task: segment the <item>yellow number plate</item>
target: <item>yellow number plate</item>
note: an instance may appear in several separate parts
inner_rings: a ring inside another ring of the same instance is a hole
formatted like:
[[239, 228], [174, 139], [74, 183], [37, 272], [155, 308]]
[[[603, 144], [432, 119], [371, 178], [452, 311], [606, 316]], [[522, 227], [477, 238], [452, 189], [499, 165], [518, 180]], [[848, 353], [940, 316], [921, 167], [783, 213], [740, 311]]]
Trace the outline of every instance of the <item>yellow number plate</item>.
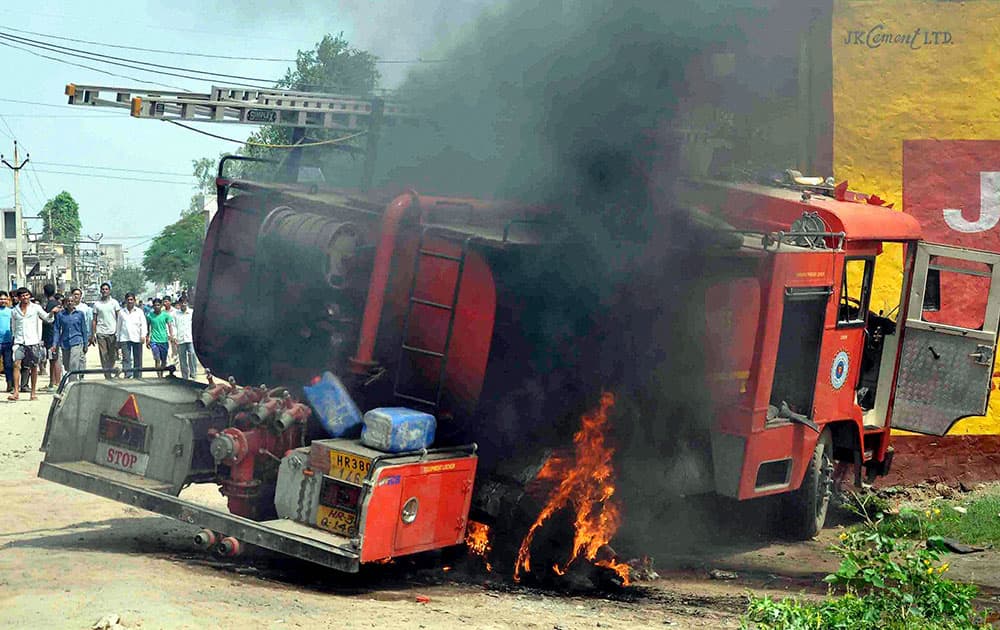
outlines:
[[357, 531], [357, 515], [338, 508], [334, 508], [323, 505], [318, 506], [316, 525], [319, 527], [328, 531], [347, 537], [354, 536]]
[[372, 460], [369, 458], [341, 451], [332, 450], [329, 452], [330, 458], [330, 469], [328, 475], [331, 477], [349, 482], [355, 484], [360, 484], [367, 475], [371, 467]]

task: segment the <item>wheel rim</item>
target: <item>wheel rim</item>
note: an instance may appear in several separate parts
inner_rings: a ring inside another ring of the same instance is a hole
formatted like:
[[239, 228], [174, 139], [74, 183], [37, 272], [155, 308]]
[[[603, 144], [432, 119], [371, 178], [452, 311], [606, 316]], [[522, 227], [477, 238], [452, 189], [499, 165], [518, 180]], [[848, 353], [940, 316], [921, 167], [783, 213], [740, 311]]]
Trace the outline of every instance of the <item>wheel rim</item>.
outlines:
[[834, 466], [828, 454], [827, 449], [824, 449], [820, 459], [819, 469], [817, 477], [817, 490], [815, 500], [815, 512], [818, 527], [821, 527], [825, 519], [830, 501], [834, 479]]

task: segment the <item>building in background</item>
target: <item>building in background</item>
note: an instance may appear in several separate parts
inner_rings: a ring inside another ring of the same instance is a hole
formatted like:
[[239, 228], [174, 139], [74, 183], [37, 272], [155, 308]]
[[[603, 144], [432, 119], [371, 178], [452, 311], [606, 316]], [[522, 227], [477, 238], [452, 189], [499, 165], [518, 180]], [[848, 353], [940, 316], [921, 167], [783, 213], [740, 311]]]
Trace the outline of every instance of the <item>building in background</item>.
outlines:
[[123, 244], [100, 244], [99, 247], [102, 269], [102, 273], [106, 274], [105, 280], [116, 269], [125, 266], [125, 252]]

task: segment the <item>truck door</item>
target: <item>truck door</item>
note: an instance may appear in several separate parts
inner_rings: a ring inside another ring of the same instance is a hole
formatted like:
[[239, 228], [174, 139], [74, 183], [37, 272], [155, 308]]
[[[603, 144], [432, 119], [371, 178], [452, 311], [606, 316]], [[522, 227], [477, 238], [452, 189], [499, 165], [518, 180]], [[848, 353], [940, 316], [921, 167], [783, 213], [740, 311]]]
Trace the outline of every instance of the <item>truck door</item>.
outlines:
[[920, 242], [917, 246], [903, 329], [891, 421], [892, 427], [932, 435], [944, 435], [960, 418], [985, 414], [990, 391], [1000, 314], [1000, 255]]

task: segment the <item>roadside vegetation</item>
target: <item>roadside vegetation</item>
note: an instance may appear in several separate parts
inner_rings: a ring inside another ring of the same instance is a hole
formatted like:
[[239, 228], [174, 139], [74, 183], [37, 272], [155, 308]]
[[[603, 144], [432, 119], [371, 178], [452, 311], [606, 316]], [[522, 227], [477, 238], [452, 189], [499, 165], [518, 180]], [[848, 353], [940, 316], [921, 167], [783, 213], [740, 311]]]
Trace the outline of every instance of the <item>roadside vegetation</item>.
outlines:
[[806, 630], [882, 628], [902, 630], [932, 628], [955, 629], [988, 628], [988, 612], [976, 608], [977, 587], [948, 579], [949, 563], [942, 558], [946, 539], [968, 544], [1000, 544], [1000, 494], [983, 495], [958, 505], [938, 500], [923, 508], [905, 508], [894, 514], [885, 500], [873, 494], [855, 497], [846, 507], [858, 515], [862, 522], [840, 534], [840, 542], [830, 549], [842, 558], [838, 570], [825, 578], [831, 589], [823, 601], [806, 601], [793, 598], [781, 600], [751, 594], [743, 621], [745, 628]]
[[983, 495], [964, 502], [935, 501], [925, 508], [911, 507], [899, 509], [899, 514], [881, 521], [880, 528], [885, 534], [898, 537], [924, 540], [939, 537], [954, 539], [966, 544], [983, 545], [1000, 545], [1000, 493]]

